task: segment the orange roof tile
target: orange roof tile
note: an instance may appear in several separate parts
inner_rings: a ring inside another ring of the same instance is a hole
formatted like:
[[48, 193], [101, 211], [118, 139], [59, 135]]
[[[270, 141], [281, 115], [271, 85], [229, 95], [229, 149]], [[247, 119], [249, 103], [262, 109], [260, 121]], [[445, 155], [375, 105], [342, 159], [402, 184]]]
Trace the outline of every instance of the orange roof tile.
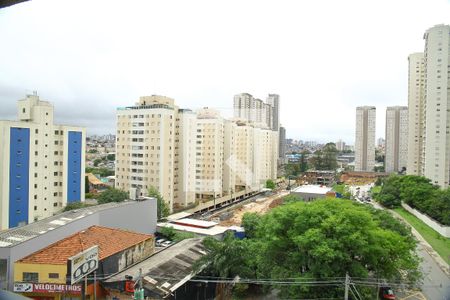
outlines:
[[17, 261], [19, 263], [49, 264], [56, 265], [66, 264], [68, 258], [95, 245], [99, 245], [99, 259], [101, 260], [141, 242], [153, 237], [153, 235], [137, 233], [129, 231], [99, 226], [92, 226], [87, 229], [74, 234], [68, 237], [50, 245]]

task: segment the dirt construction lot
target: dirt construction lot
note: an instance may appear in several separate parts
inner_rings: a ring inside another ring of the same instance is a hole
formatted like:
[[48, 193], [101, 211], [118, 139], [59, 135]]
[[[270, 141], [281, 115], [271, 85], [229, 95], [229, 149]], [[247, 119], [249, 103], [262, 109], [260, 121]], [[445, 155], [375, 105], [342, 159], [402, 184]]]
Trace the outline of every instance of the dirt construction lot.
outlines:
[[271, 196], [257, 199], [255, 202], [248, 203], [237, 209], [233, 211], [233, 215], [230, 219], [220, 222], [220, 226], [230, 226], [234, 225], [239, 226], [241, 225], [243, 215], [247, 212], [254, 213], [263, 214], [275, 207], [281, 204], [283, 197], [290, 193], [287, 191], [281, 191]]

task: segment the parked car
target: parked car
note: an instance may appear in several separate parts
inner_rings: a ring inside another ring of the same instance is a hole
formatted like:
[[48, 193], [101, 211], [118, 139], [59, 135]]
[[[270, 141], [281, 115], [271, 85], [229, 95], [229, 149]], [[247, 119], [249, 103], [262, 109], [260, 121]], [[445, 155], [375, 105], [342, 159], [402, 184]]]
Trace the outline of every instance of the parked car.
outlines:
[[166, 239], [162, 238], [157, 238], [155, 242], [155, 245], [161, 247], [164, 242], [166, 242]]
[[395, 295], [393, 291], [390, 287], [386, 286], [382, 286], [384, 287], [380, 287], [379, 292], [379, 297], [380, 299], [384, 299], [395, 300], [396, 299]]
[[161, 246], [166, 247], [171, 245], [173, 243], [170, 241], [166, 241], [162, 243]]

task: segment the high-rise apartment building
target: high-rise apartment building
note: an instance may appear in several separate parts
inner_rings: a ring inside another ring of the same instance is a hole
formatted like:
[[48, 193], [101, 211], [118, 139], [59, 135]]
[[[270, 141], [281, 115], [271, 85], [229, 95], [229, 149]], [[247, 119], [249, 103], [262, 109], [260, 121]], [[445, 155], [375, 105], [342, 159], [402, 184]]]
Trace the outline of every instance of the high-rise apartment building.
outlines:
[[176, 127], [175, 131], [177, 136], [175, 140], [175, 161], [174, 180], [176, 183], [174, 193], [175, 197], [174, 208], [185, 207], [194, 203], [196, 199], [196, 166], [197, 162], [196, 149], [199, 145], [197, 143], [197, 138], [200, 134], [197, 131], [197, 114], [189, 109], [178, 109], [178, 117], [176, 120]]
[[248, 121], [252, 122], [255, 126], [263, 128], [269, 128], [278, 132], [279, 128], [279, 96], [275, 94], [269, 94], [269, 95], [265, 104], [261, 99], [256, 99], [251, 95], [247, 93], [242, 93], [234, 96], [234, 119], [242, 121]]
[[175, 178], [174, 170], [178, 165], [179, 156], [175, 157], [179, 138], [176, 134], [177, 130], [178, 108], [174, 104], [174, 100], [168, 97], [152, 95], [141, 97], [136, 105], [117, 109], [116, 158], [116, 177], [115, 186], [120, 189], [141, 195], [147, 195], [148, 188], [153, 187], [157, 189], [172, 209], [175, 199], [175, 187], [180, 184]]
[[407, 164], [408, 144], [408, 108], [405, 106], [394, 106], [392, 107], [387, 107], [386, 111], [385, 142], [385, 171], [389, 173], [396, 172], [400, 172], [406, 169]]
[[209, 108], [205, 108], [197, 112], [197, 125], [196, 148], [196, 198], [202, 200], [223, 197], [223, 177], [224, 151], [224, 121], [217, 111]]
[[425, 124], [424, 123], [424, 88], [425, 78], [424, 57], [423, 53], [414, 53], [408, 56], [408, 115], [408, 143], [407, 174], [412, 175], [422, 175], [423, 149], [423, 141]]
[[374, 171], [375, 161], [375, 139], [376, 117], [376, 108], [372, 106], [364, 106], [356, 108], [356, 125], [355, 148], [355, 171]]
[[279, 95], [277, 94], [269, 94], [266, 100], [267, 103], [273, 107], [273, 118], [272, 125], [271, 129], [275, 131], [279, 131], [280, 123], [280, 102]]
[[84, 201], [84, 190], [85, 128], [53, 124], [54, 109], [51, 103], [40, 100], [36, 93], [32, 95], [27, 95], [25, 99], [18, 101], [18, 121], [0, 121], [0, 229], [4, 229], [24, 225], [43, 218], [51, 216], [69, 203]]
[[424, 37], [425, 41], [424, 62], [425, 73], [424, 94], [424, 138], [423, 175], [431, 180], [433, 184], [437, 184], [442, 187], [449, 187], [450, 157], [450, 83], [450, 25], [436, 25], [426, 31]]
[[[278, 150], [278, 133], [264, 125], [259, 128], [260, 123], [248, 120], [224, 120], [215, 109], [206, 108], [193, 112], [188, 109], [180, 109], [174, 104], [174, 100], [163, 96], [141, 97], [137, 105], [117, 109], [116, 177], [116, 187], [137, 195], [145, 195], [151, 186], [157, 188], [171, 209], [189, 206], [198, 201], [210, 200], [244, 190], [248, 192], [258, 190], [263, 187], [266, 180], [276, 178]], [[244, 102], [249, 98], [243, 95]], [[247, 110], [249, 116], [251, 111]], [[256, 113], [255, 118], [259, 118]]]
[[280, 126], [279, 131], [279, 147], [278, 154], [280, 159], [285, 159], [286, 151], [286, 130], [284, 127]]
[[345, 149], [345, 142], [343, 140], [339, 139], [336, 143], [336, 149], [339, 151], [344, 151]]

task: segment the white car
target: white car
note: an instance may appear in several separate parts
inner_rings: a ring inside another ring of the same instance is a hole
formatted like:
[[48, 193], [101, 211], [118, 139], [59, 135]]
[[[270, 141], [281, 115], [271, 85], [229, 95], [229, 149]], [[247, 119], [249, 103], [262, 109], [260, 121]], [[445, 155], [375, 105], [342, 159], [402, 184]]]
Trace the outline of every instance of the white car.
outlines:
[[162, 243], [161, 246], [164, 247], [170, 246], [172, 243], [171, 241], [166, 241]]

